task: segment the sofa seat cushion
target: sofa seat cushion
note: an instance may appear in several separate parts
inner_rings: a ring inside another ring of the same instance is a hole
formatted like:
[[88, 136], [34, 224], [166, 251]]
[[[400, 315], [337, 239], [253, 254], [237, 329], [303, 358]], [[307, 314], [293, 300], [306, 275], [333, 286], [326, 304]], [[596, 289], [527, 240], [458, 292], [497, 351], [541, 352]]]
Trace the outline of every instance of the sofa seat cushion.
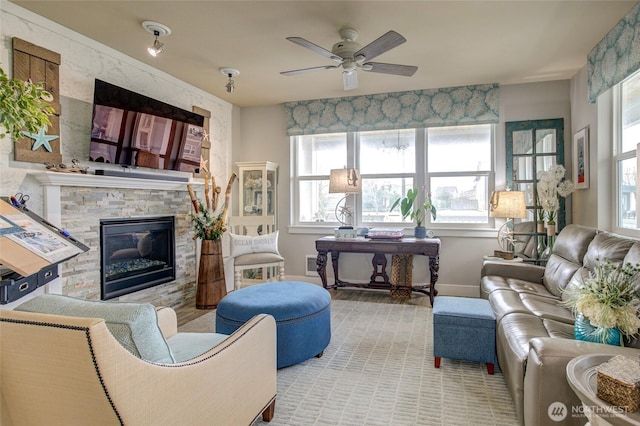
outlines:
[[490, 293], [496, 290], [510, 289], [520, 293], [528, 293], [535, 294], [547, 297], [556, 298], [556, 296], [549, 292], [545, 286], [540, 283], [536, 283], [519, 279], [511, 278], [507, 278], [499, 276], [484, 276], [481, 281], [481, 291], [483, 294], [483, 298], [487, 298]]
[[178, 333], [166, 340], [174, 356], [175, 362], [181, 362], [189, 360], [198, 356], [216, 346], [227, 338], [228, 335], [216, 333]]
[[496, 345], [498, 362], [507, 384], [519, 419], [523, 424], [524, 406], [524, 379], [529, 347], [529, 340], [535, 337], [549, 337], [542, 319], [531, 314], [519, 313], [512, 313], [503, 317], [497, 326], [497, 332]]
[[575, 320], [571, 310], [561, 305], [561, 300], [533, 295], [523, 294], [521, 297], [523, 305], [533, 314], [543, 319], [549, 319], [570, 324], [573, 324]]
[[510, 289], [508, 290], [497, 290], [490, 293], [489, 298], [490, 305], [494, 312], [496, 317], [496, 321], [500, 322], [505, 315], [516, 313], [531, 314], [527, 308], [523, 303], [518, 293]]
[[174, 362], [169, 346], [163, 336], [158, 324], [156, 309], [153, 305], [147, 303], [117, 302], [86, 300], [55, 294], [43, 294], [20, 305], [14, 309], [22, 311], [75, 317], [100, 318], [105, 320], [106, 326], [120, 344], [134, 355], [146, 361], [162, 363], [170, 363]]
[[549, 319], [544, 319], [543, 324], [547, 331], [550, 337], [563, 339], [567, 339], [574, 340], [574, 325], [569, 323], [556, 321]]

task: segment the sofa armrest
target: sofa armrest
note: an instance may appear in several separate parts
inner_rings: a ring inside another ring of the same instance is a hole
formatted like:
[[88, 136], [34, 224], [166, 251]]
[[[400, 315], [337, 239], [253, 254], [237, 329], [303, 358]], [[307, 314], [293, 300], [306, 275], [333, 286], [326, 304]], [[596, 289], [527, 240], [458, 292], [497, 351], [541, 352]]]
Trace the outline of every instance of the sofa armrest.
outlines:
[[177, 317], [176, 313], [172, 308], [168, 307], [157, 307], [156, 312], [158, 321], [158, 325], [160, 329], [165, 340], [177, 334]]
[[525, 424], [545, 424], [550, 423], [547, 410], [553, 402], [562, 402], [568, 410], [568, 415], [563, 424], [572, 425], [584, 425], [587, 419], [581, 414], [572, 414], [572, 407], [575, 413], [580, 413], [581, 402], [571, 388], [566, 378], [566, 367], [570, 360], [581, 355], [597, 353], [605, 353], [616, 355], [638, 356], [640, 350], [633, 348], [628, 348], [568, 339], [546, 337], [531, 339], [529, 343], [530, 348], [526, 368], [524, 383], [524, 410]]
[[541, 266], [524, 263], [510, 263], [498, 261], [484, 261], [481, 271], [481, 277], [495, 275], [505, 278], [517, 279], [542, 284], [545, 268]]

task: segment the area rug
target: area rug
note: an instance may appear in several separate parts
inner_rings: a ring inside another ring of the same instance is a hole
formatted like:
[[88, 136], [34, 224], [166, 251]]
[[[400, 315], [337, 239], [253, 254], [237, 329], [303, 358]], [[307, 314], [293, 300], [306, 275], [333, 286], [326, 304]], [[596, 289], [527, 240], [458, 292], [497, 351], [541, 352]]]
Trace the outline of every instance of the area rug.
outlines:
[[[374, 425], [519, 425], [502, 375], [498, 371], [492, 376], [488, 375], [484, 364], [443, 359], [440, 369], [434, 369], [432, 343], [432, 309], [419, 306], [339, 300], [332, 300], [332, 338], [322, 357], [314, 358], [293, 366], [278, 370], [278, 392], [274, 419], [268, 424], [259, 419], [254, 425], [347, 425], [351, 426]], [[211, 312], [180, 327], [180, 331], [206, 332], [215, 330], [215, 312]]]

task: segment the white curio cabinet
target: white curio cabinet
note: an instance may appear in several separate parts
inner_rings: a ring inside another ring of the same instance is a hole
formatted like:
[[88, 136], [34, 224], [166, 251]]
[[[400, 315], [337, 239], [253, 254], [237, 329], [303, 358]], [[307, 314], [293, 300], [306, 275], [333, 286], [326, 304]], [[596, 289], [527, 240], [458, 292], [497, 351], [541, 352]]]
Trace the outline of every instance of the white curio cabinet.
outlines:
[[238, 169], [239, 183], [239, 215], [244, 216], [272, 216], [276, 217], [277, 199], [278, 164], [267, 161], [262, 161], [258, 162], [242, 162], [236, 163]]

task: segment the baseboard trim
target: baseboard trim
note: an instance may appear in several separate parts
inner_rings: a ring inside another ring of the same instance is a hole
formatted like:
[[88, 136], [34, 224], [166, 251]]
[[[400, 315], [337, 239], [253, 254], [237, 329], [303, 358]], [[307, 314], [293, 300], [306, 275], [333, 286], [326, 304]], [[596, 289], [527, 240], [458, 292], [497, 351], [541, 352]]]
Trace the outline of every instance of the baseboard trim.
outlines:
[[[438, 283], [436, 287], [439, 295], [449, 296], [464, 297], [476, 298], [480, 297], [479, 286], [475, 286], [456, 284]], [[319, 277], [302, 276], [286, 275], [286, 279], [289, 281], [298, 281], [307, 282], [319, 285], [322, 284]]]

